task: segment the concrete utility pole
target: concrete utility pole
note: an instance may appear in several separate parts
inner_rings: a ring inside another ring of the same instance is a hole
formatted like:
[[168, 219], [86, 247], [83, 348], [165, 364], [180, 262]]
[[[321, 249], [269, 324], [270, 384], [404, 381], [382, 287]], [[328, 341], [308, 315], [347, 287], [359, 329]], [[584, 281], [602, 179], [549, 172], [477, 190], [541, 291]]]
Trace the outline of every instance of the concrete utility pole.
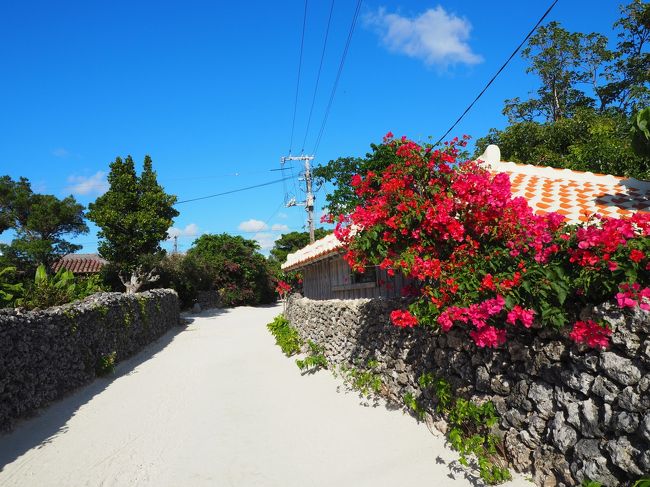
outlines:
[[314, 202], [315, 198], [313, 193], [312, 186], [311, 162], [314, 158], [314, 156], [300, 155], [302, 156], [287, 156], [281, 157], [281, 164], [283, 167], [286, 162], [295, 160], [304, 162], [305, 171], [304, 172], [304, 178], [306, 185], [306, 197], [304, 202], [296, 202], [294, 197], [293, 199], [286, 203], [286, 207], [297, 206], [305, 206], [308, 217], [307, 219], [309, 228], [310, 242], [311, 243], [315, 242], [314, 229]]

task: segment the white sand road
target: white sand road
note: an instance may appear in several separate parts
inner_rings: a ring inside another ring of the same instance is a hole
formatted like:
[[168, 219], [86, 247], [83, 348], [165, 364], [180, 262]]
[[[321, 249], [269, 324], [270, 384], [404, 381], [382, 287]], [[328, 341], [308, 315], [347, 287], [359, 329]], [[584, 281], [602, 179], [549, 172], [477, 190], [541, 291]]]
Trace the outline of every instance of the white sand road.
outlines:
[[[474, 485], [461, 473], [455, 473], [450, 462], [456, 456], [444, 446], [444, 438], [432, 435], [426, 427], [400, 411], [391, 411], [384, 407], [364, 407], [356, 394], [337, 391], [342, 382], [325, 371], [303, 377], [292, 359], [285, 358], [264, 325], [281, 311], [281, 306], [208, 311], [194, 317], [191, 325], [173, 330], [138, 355], [118, 365], [114, 376], [99, 379], [41, 411], [37, 416], [20, 422], [12, 433], [0, 437], [0, 486], [46, 487], [109, 486], [276, 486], [280, 487], [303, 486], [455, 486]], [[519, 477], [508, 485], [532, 485]]]

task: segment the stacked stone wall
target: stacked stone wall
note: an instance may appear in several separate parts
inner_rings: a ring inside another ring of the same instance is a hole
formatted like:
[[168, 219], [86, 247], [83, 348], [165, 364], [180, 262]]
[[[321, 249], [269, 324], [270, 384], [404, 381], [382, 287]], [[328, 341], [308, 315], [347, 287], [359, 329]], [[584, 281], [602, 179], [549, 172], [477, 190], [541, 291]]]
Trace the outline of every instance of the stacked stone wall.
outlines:
[[14, 419], [24, 416], [58, 398], [67, 392], [95, 378], [104, 363], [113, 361], [117, 362], [134, 354], [169, 330], [180, 323], [178, 295], [174, 291], [159, 289], [133, 295], [118, 293], [98, 293], [78, 302], [42, 310], [29, 311], [9, 309], [0, 310], [0, 430], [8, 429]]
[[400, 304], [391, 300], [373, 299], [314, 301], [295, 295], [287, 302], [286, 317], [305, 339], [319, 343], [330, 363], [352, 365], [372, 359], [377, 360], [391, 400], [401, 404], [406, 392], [418, 392], [417, 379], [423, 372], [431, 372], [450, 381], [459, 395], [481, 401], [488, 399], [493, 401], [501, 417], [500, 430], [509, 462], [516, 470], [530, 472], [538, 485], [578, 485], [585, 479], [597, 480], [608, 486], [621, 485], [650, 473], [650, 313], [639, 310], [623, 312], [609, 303], [583, 312], [583, 316], [607, 321], [613, 329], [612, 344], [606, 352], [579, 348], [556, 330], [523, 330], [511, 337], [505, 346], [496, 350], [478, 349], [461, 329], [439, 334], [427, 328], [401, 329], [389, 324], [389, 313]]

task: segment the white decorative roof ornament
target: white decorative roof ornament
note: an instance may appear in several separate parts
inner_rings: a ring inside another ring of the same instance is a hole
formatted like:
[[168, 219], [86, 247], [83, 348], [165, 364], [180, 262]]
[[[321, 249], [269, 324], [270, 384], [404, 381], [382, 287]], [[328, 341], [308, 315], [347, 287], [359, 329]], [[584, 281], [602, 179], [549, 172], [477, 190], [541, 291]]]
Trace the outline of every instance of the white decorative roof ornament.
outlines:
[[501, 161], [501, 155], [500, 150], [498, 146], [494, 144], [489, 144], [482, 155], [478, 157], [478, 160], [483, 162], [487, 164], [497, 163]]

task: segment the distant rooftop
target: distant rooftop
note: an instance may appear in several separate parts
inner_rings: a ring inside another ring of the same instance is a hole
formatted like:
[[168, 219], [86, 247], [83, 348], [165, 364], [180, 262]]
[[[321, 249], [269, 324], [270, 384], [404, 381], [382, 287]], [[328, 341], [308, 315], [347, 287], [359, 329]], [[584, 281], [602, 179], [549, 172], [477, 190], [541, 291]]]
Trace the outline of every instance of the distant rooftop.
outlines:
[[68, 254], [53, 264], [52, 268], [55, 272], [62, 268], [64, 268], [75, 274], [92, 274], [100, 272], [104, 265], [105, 265], [109, 262], [102, 258], [97, 254]]

